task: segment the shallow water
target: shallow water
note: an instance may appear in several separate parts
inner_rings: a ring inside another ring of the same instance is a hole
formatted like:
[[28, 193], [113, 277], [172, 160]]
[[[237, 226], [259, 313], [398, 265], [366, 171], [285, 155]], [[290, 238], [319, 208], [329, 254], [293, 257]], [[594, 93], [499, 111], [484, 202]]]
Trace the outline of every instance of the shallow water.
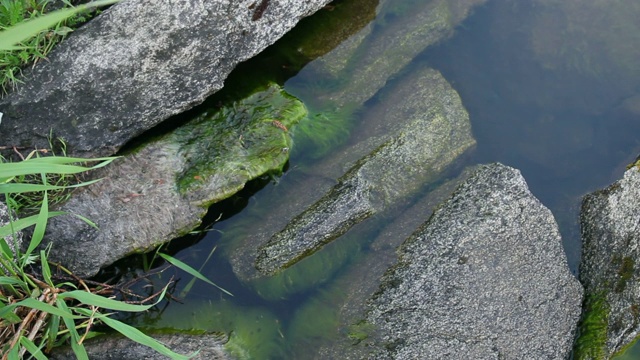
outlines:
[[[567, 31], [563, 39], [546, 32], [557, 17], [572, 25], [573, 7], [543, 0], [527, 2], [507, 0], [492, 0], [475, 10], [474, 14], [458, 27], [454, 36], [422, 53], [402, 72], [405, 77], [427, 65], [439, 70], [459, 93], [470, 115], [477, 147], [466, 161], [468, 165], [498, 161], [521, 170], [534, 195], [553, 212], [560, 226], [570, 269], [577, 275], [580, 257], [578, 214], [581, 198], [585, 194], [605, 186], [621, 177], [627, 163], [632, 162], [640, 150], [640, 99], [633, 99], [640, 80], [629, 80], [637, 69], [624, 67], [625, 63], [607, 65], [610, 59], [602, 55], [640, 46], [635, 38], [621, 38], [622, 44], [603, 44], [601, 39], [572, 43], [572, 39], [585, 38]], [[301, 182], [317, 161], [294, 147], [288, 169], [282, 177], [254, 182], [251, 188], [212, 208], [210, 215], [214, 230], [195, 237], [195, 244], [177, 252], [174, 256], [199, 269], [213, 248], [218, 248], [201, 272], [235, 296], [231, 298], [213, 287], [199, 283], [189, 292], [184, 305], [171, 304], [160, 322], [146, 321], [148, 327], [169, 326], [173, 315], [202, 303], [225, 304], [239, 313], [256, 311], [277, 324], [270, 335], [253, 340], [264, 342], [267, 337], [274, 345], [260, 354], [266, 358], [304, 358], [310, 347], [326, 340], [320, 335], [336, 325], [328, 293], [334, 279], [367, 252], [367, 240], [356, 240], [355, 252], [325, 278], [280, 300], [265, 300], [237, 280], [225, 256], [240, 228], [269, 212], [278, 202], [287, 201], [288, 189]], [[589, 29], [588, 34], [608, 31], [614, 26], [606, 21], [625, 21], [624, 17], [610, 16], [589, 22], [587, 17], [599, 14], [596, 8], [579, 14], [578, 24], [589, 23], [602, 29]], [[286, 89], [310, 88], [320, 92], [326, 79], [294, 77], [287, 81]], [[365, 234], [372, 239], [382, 225], [378, 223]], [[301, 322], [318, 325], [316, 331], [301, 328]], [[305, 102], [314, 103], [298, 90], [291, 90]], [[392, 2], [411, 4], [411, 0], [396, 0]], [[189, 280], [183, 273], [183, 282], [178, 288]], [[295, 334], [309, 333], [304, 339]]]

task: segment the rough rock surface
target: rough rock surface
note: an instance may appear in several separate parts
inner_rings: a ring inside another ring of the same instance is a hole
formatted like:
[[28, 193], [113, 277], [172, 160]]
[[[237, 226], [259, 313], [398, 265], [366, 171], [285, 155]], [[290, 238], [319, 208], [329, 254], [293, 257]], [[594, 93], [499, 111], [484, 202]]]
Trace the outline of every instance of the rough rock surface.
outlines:
[[130, 139], [171, 116], [191, 108], [222, 87], [224, 79], [238, 63], [255, 55], [287, 32], [303, 17], [310, 15], [330, 1], [326, 0], [297, 1], [293, 0], [177, 0], [128, 0], [115, 5], [71, 35], [44, 61], [25, 75], [27, 82], [0, 102], [0, 110], [4, 115], [0, 130], [0, 144], [47, 148], [50, 130], [67, 142], [71, 154], [89, 156], [112, 154]]
[[[17, 234], [8, 236], [4, 239], [15, 254], [15, 249], [20, 249], [22, 244], [23, 238], [23, 232], [17, 232]], [[9, 210], [4, 202], [0, 201], [0, 227], [7, 225], [10, 221]]]
[[291, 127], [307, 114], [303, 104], [274, 85], [210, 114], [204, 114], [163, 137], [140, 148], [96, 173], [102, 180], [90, 186], [78, 190], [70, 200], [62, 206], [62, 210], [81, 215], [95, 222], [98, 229], [73, 216], [62, 216], [51, 219], [45, 238], [53, 243], [49, 258], [64, 264], [79, 275], [93, 276], [101, 268], [129, 254], [150, 250], [163, 243], [183, 235], [199, 225], [208, 205], [228, 197], [243, 188], [246, 182], [271, 171], [280, 171], [288, 160], [291, 141], [289, 134], [272, 123], [277, 116], [285, 127]]
[[371, 301], [367, 322], [377, 327], [380, 337], [372, 337], [364, 342], [375, 349], [373, 358], [422, 358], [437, 359], [454, 358], [477, 359], [565, 359], [570, 353], [581, 306], [582, 288], [568, 269], [557, 225], [551, 213], [529, 191], [519, 171], [500, 164], [494, 164], [481, 167], [455, 191], [451, 198], [441, 205], [423, 227], [408, 239], [399, 251], [401, 261], [383, 277], [381, 289]]
[[[385, 101], [388, 107], [376, 114], [378, 123], [394, 123], [395, 127], [379, 137], [373, 136], [363, 141], [370, 153], [362, 153], [363, 143], [343, 151], [351, 157], [340, 162], [340, 166], [355, 160], [350, 170], [339, 179], [339, 183], [317, 202], [289, 221], [281, 231], [266, 235], [271, 238], [261, 238], [254, 233], [250, 236], [253, 246], [258, 246], [257, 259], [240, 255], [233, 256], [232, 263], [237, 274], [244, 279], [256, 276], [254, 265], [264, 275], [272, 275], [291, 265], [345, 233], [354, 225], [371, 216], [393, 206], [399, 201], [414, 193], [434, 179], [460, 155], [475, 144], [471, 131], [468, 115], [458, 95], [437, 71], [427, 68], [415, 74], [397, 87]], [[377, 122], [368, 123], [364, 120], [365, 127], [377, 127]], [[359, 160], [351, 158], [354, 154], [365, 155]], [[250, 253], [246, 248], [238, 251], [245, 254]]]
[[576, 359], [593, 359], [608, 358], [640, 335], [640, 277], [637, 264], [640, 256], [640, 182], [640, 169], [635, 166], [626, 171], [623, 178], [607, 188], [588, 195], [584, 198], [581, 213], [583, 248], [582, 261], [580, 267], [580, 278], [585, 288], [585, 318], [581, 327], [581, 336], [577, 341]]
[[[157, 340], [163, 343], [166, 347], [179, 354], [189, 355], [198, 352], [192, 359], [197, 360], [224, 360], [231, 359], [224, 350], [224, 336], [213, 334], [194, 335], [175, 333], [177, 334], [157, 335], [151, 335]], [[115, 359], [142, 360], [169, 359], [150, 348], [142, 345], [120, 336], [111, 336], [92, 339], [84, 343], [89, 358], [99, 360]], [[58, 350], [49, 358], [53, 360], [77, 359], [70, 348], [63, 350]]]

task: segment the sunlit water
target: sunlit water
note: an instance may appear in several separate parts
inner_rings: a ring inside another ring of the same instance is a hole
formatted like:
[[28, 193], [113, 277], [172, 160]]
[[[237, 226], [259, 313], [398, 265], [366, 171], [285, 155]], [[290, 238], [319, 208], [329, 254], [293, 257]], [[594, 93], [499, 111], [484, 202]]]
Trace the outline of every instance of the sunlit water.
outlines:
[[[458, 28], [454, 37], [422, 53], [404, 72], [405, 76], [418, 68], [429, 66], [439, 70], [459, 93], [469, 114], [478, 145], [468, 160], [468, 165], [498, 161], [521, 170], [534, 195], [552, 210], [560, 226], [570, 268], [577, 275], [580, 256], [578, 214], [581, 198], [585, 194], [603, 187], [620, 178], [627, 164], [633, 161], [640, 148], [638, 112], [634, 112], [632, 102], [624, 100], [634, 96], [635, 83], [618, 83], [621, 76], [601, 70], [602, 57], [593, 57], [596, 70], [590, 71], [578, 61], [568, 62], [574, 66], [562, 66], [563, 62], [539, 49], [548, 41], [554, 41], [540, 33], [534, 42], [531, 31], [541, 32], [540, 22], [567, 16], [550, 12], [551, 7], [536, 6], [537, 2], [494, 0], [479, 8]], [[166, 311], [180, 313], [180, 308], [197, 312], [202, 303], [231, 304], [241, 309], [259, 309], [277, 321], [272, 341], [280, 349], [269, 353], [273, 357], [299, 358], [305, 354], [307, 343], [292, 343], [291, 324], [296, 322], [297, 311], [312, 301], [317, 294], [331, 285], [331, 280], [280, 301], [265, 301], [236, 280], [224, 253], [234, 240], [235, 228], [259, 214], [269, 212], [275, 202], [287, 201], [287, 188], [299, 183], [303, 168], [308, 169], [313, 162], [302, 153], [294, 151], [287, 171], [278, 179], [266, 179], [211, 210], [211, 221], [221, 216], [213, 225], [213, 229], [193, 245], [178, 252], [175, 256], [199, 269], [213, 248], [218, 247], [203, 269], [203, 274], [235, 295], [231, 298], [215, 288], [200, 282], [189, 292], [184, 305], [171, 304]], [[293, 77], [288, 83], [300, 86], [300, 79]], [[183, 274], [180, 286], [184, 286], [190, 277]], [[596, 47], [590, 46], [583, 51], [599, 51]], [[313, 87], [323, 79], [314, 79]], [[365, 255], [367, 246], [361, 246]], [[640, 47], [639, 43], [628, 46]]]

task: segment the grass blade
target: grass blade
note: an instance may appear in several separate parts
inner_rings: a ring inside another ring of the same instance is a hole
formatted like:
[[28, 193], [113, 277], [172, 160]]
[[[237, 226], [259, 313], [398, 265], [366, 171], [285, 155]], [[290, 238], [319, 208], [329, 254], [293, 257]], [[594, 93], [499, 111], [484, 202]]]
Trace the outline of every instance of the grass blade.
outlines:
[[[31, 238], [29, 244], [26, 254], [30, 255], [43, 240], [48, 218], [48, 199], [47, 190], [43, 194], [43, 198], [41, 206], [40, 211], [37, 216], [36, 221], [35, 228]], [[41, 174], [43, 182], [46, 183], [46, 179], [45, 174]], [[26, 262], [28, 257], [25, 257]], [[27, 264], [25, 263], [23, 266]]]
[[[69, 332], [71, 338], [70, 342], [72, 349], [78, 360], [89, 360], [88, 355], [83, 345], [79, 343], [80, 337], [76, 329], [76, 326], [73, 320], [66, 317], [62, 317], [63, 321]], [[70, 314], [71, 312], [64, 301], [59, 298], [55, 301], [61, 311], [65, 312], [66, 314]]]
[[35, 309], [55, 315], [62, 317], [64, 319], [74, 320], [75, 319], [80, 319], [81, 317], [72, 314], [64, 311], [57, 307], [44, 303], [32, 298], [28, 298], [18, 302], [0, 309], [0, 319], [8, 312], [12, 312], [17, 306], [22, 306]]
[[156, 305], [155, 303], [150, 305], [139, 305], [129, 304], [119, 301], [107, 298], [81, 290], [73, 290], [75, 291], [66, 292], [59, 295], [57, 299], [66, 299], [70, 298], [75, 299], [85, 304], [107, 309], [119, 311], [136, 312], [145, 311]]
[[42, 353], [41, 349], [36, 346], [32, 341], [27, 338], [23, 336], [20, 339], [20, 343], [35, 359], [40, 360], [47, 360], [47, 357]]
[[[39, 215], [33, 215], [28, 217], [16, 220], [9, 224], [0, 227], [0, 238], [4, 238], [17, 232], [35, 224]], [[67, 213], [60, 211], [54, 211], [47, 214], [48, 218], [49, 218]]]
[[49, 190], [59, 190], [80, 187], [90, 185], [101, 180], [102, 179], [96, 179], [76, 184], [60, 186], [44, 184], [13, 183], [0, 184], [0, 193], [8, 194], [6, 193], [16, 194], [28, 192], [39, 192]]
[[0, 32], [0, 50], [13, 50], [21, 48], [15, 45], [36, 35], [41, 31], [51, 27], [71, 16], [77, 13], [93, 7], [109, 5], [120, 0], [102, 0], [79, 6], [75, 8], [59, 10], [37, 18], [24, 22], [4, 31]]
[[196, 270], [190, 266], [183, 262], [175, 258], [163, 253], [159, 253], [159, 255], [168, 262], [182, 270], [199, 279], [219, 289], [223, 292], [231, 296], [234, 296], [231, 293], [214, 283], [208, 279]]
[[108, 317], [101, 317], [100, 320], [104, 322], [108, 326], [130, 339], [138, 343], [151, 348], [161, 354], [169, 357], [175, 360], [186, 360], [192, 358], [189, 356], [178, 354], [172, 351], [160, 342], [145, 334], [133, 327]]

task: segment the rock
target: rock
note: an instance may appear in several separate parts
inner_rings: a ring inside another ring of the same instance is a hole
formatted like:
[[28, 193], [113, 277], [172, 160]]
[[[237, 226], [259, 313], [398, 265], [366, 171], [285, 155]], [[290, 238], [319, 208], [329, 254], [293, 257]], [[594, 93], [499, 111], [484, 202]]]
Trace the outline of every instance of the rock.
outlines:
[[493, 164], [480, 167], [434, 213], [424, 226], [408, 239], [399, 251], [400, 262], [383, 276], [381, 289], [370, 302], [365, 324], [376, 328], [375, 334], [359, 344], [371, 350], [370, 358], [380, 358], [563, 359], [570, 354], [582, 298], [581, 286], [569, 271], [556, 222], [551, 213], [529, 191], [519, 171], [500, 164]]
[[[137, 149], [133, 153], [115, 161], [109, 166], [95, 173], [102, 180], [75, 193], [62, 209], [88, 218], [98, 224], [96, 228], [73, 216], [62, 216], [51, 219], [45, 238], [53, 243], [49, 259], [64, 264], [79, 276], [92, 276], [101, 268], [129, 254], [146, 251], [187, 233], [199, 224], [209, 205], [232, 195], [244, 187], [246, 182], [267, 173], [281, 171], [288, 159], [292, 142], [287, 130], [307, 114], [303, 104], [274, 85], [212, 113], [206, 113], [159, 139]], [[280, 119], [278, 124], [273, 124], [276, 118]]]
[[609, 358], [631, 342], [640, 334], [640, 280], [637, 263], [640, 253], [640, 232], [638, 228], [640, 221], [640, 170], [634, 166], [625, 172], [624, 177], [607, 188], [590, 194], [584, 198], [580, 218], [582, 229], [583, 248], [580, 269], [580, 279], [585, 288], [585, 314], [580, 329], [580, 334], [575, 351], [576, 359], [596, 359]]
[[391, 1], [381, 1], [378, 10], [377, 20], [371, 23], [351, 38], [344, 42], [333, 51], [307, 66], [298, 76], [313, 78], [320, 74], [331, 79], [330, 84], [333, 91], [326, 91], [318, 95], [325, 108], [349, 106], [354, 104], [359, 105], [374, 95], [392, 76], [396, 74], [420, 53], [428, 47], [452, 35], [455, 27], [467, 17], [473, 7], [487, 0], [432, 0], [430, 1], [412, 1], [408, 4], [399, 5]]
[[[152, 337], [161, 342], [168, 348], [177, 353], [185, 355], [198, 354], [191, 358], [197, 360], [224, 360], [231, 359], [224, 350], [224, 345], [225, 341], [224, 336], [217, 334], [186, 334], [177, 333], [173, 334], [163, 334], [151, 335]], [[103, 336], [97, 338], [91, 339], [85, 342], [85, 346], [89, 358], [98, 360], [103, 359], [125, 359], [132, 360], [155, 359], [168, 359], [168, 357], [163, 357], [154, 350], [146, 346], [139, 344], [121, 336]], [[64, 349], [56, 349], [50, 359], [56, 360], [77, 359], [70, 347]]]
[[228, 339], [224, 345], [224, 350], [234, 359], [283, 359], [288, 357], [284, 349], [287, 339], [283, 337], [282, 332], [283, 323], [276, 315], [266, 308], [255, 306], [251, 307], [235, 305], [229, 301], [222, 299], [220, 300], [192, 301], [188, 304], [173, 303], [164, 310], [160, 319], [152, 324], [144, 324], [160, 331], [168, 328], [186, 331], [201, 331], [225, 333]]
[[[335, 163], [340, 168], [347, 165], [352, 168], [339, 179], [337, 184], [315, 203], [306, 203], [307, 208], [293, 218], [286, 216], [283, 220], [280, 212], [274, 212], [274, 222], [264, 225], [274, 232], [260, 229], [241, 241], [246, 244], [230, 258], [236, 274], [245, 280], [265, 275], [273, 275], [292, 265], [347, 232], [351, 227], [367, 218], [391, 208], [432, 181], [461, 154], [475, 144], [468, 117], [457, 94], [437, 71], [427, 68], [415, 74], [397, 87], [387, 96], [381, 111], [363, 120], [363, 128], [384, 128], [380, 132], [343, 151]], [[332, 165], [333, 170], [323, 172], [325, 176], [340, 173]], [[392, 127], [381, 123], [394, 123]]]
[[[16, 249], [20, 249], [22, 247], [23, 239], [23, 234], [20, 230], [13, 235], [10, 235], [4, 238], [7, 244], [15, 256]], [[0, 201], [0, 227], [10, 224], [10, 217], [8, 208], [4, 202]]]
[[0, 144], [7, 145], [48, 148], [48, 134], [64, 138], [72, 155], [99, 156], [113, 154], [127, 141], [171, 116], [187, 110], [221, 88], [226, 77], [237, 64], [255, 55], [286, 33], [302, 18], [311, 14], [326, 4], [329, 0], [294, 1], [244, 0], [240, 1], [220, 0], [211, 1], [193, 0], [166, 1], [130, 0], [116, 4], [81, 28], [75, 31], [44, 61], [25, 74], [26, 83], [0, 102], [0, 110], [4, 115], [1, 127]]

